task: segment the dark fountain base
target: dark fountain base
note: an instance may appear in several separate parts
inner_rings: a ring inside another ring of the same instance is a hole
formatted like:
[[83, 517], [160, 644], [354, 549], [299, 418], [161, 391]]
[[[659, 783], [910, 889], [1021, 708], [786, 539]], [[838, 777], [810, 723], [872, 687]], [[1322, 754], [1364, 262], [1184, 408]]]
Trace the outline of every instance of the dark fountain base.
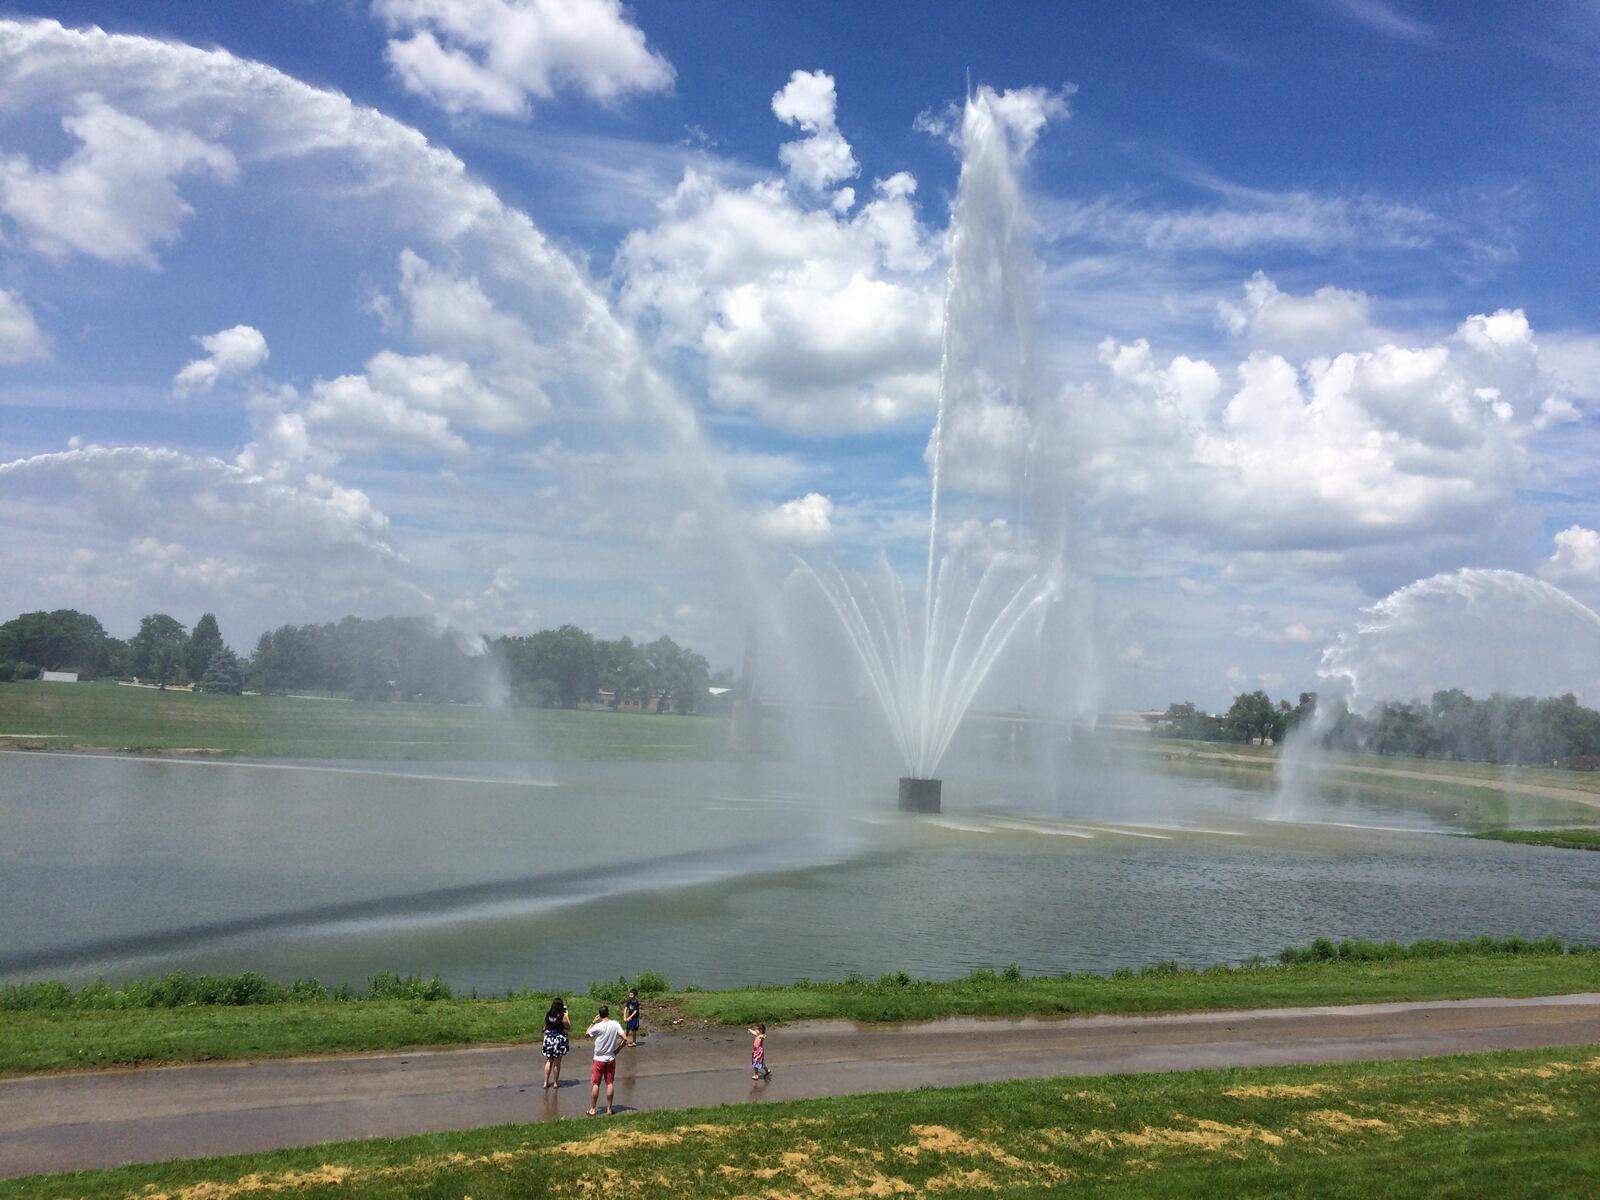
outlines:
[[937, 779], [921, 779], [902, 776], [899, 780], [899, 810], [905, 812], [928, 813], [938, 813], [941, 809], [941, 796], [942, 782]]

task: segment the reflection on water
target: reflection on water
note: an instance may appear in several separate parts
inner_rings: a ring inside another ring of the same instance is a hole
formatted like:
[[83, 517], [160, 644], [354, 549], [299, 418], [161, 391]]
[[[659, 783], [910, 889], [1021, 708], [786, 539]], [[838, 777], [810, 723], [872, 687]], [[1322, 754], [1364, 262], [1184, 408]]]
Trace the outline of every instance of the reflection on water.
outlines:
[[1109, 968], [1168, 958], [1191, 963], [1236, 960], [1322, 935], [1409, 939], [1515, 933], [1588, 939], [1600, 916], [1600, 884], [1585, 856], [1454, 837], [1448, 811], [1368, 794], [1331, 796], [1306, 825], [1273, 822], [1266, 788], [1133, 772], [1116, 762], [1082, 761], [1056, 786], [993, 766], [947, 778], [945, 814], [909, 819], [892, 812], [892, 787], [854, 797], [803, 794], [784, 765], [586, 763], [534, 766], [224, 763], [0, 753], [0, 978], [123, 976], [182, 968], [359, 982], [378, 970], [441, 974], [454, 985], [497, 991], [528, 984], [568, 988], [653, 967], [683, 986], [896, 972], [943, 978], [1014, 961], [1030, 972]]

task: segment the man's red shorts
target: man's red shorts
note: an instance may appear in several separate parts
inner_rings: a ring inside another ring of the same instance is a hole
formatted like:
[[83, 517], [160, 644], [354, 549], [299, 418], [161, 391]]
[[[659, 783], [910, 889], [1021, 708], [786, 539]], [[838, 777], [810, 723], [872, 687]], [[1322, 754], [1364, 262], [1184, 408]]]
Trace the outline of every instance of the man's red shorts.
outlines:
[[609, 1061], [603, 1061], [595, 1060], [592, 1065], [591, 1078], [591, 1083], [597, 1085], [603, 1083], [609, 1083], [614, 1081], [616, 1063], [614, 1059]]

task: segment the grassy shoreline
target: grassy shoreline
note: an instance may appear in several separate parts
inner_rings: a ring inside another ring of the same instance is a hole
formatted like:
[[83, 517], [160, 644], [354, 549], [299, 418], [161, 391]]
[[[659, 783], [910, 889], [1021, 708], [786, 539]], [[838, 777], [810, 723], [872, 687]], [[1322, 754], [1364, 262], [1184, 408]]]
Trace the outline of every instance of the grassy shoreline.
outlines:
[[948, 1194], [1020, 1197], [1054, 1193], [1111, 1197], [1268, 1196], [1366, 1197], [1421, 1192], [1449, 1196], [1586, 1194], [1600, 1174], [1600, 1047], [1585, 1046], [1379, 1062], [1031, 1080], [849, 1097], [635, 1114], [600, 1123], [546, 1122], [0, 1181], [0, 1199], [68, 1196], [91, 1200], [162, 1196], [170, 1200], [281, 1195], [395, 1200], [421, 1195], [497, 1200], [533, 1195], [842, 1196]]
[[709, 760], [727, 756], [727, 723], [721, 718], [583, 710], [507, 708], [432, 703], [352, 701], [291, 696], [231, 696], [125, 687], [108, 682], [74, 684], [0, 683], [0, 748], [317, 759], [440, 761]]
[[1600, 851], [1600, 830], [1586, 829], [1553, 829], [1549, 830], [1497, 830], [1481, 831], [1471, 836], [1481, 840], [1492, 840], [1518, 844], [1545, 846], [1557, 848]]
[[[1187, 970], [1166, 962], [1110, 975], [1082, 974], [1027, 978], [1016, 972], [976, 972], [965, 981], [919, 981], [903, 976], [679, 993], [645, 988], [647, 1030], [671, 1028], [676, 1019], [691, 1027], [833, 1018], [873, 1023], [954, 1016], [1043, 1016], [1100, 1013], [1144, 1013], [1556, 994], [1600, 990], [1600, 950], [1516, 939], [1412, 945], [1320, 941], [1285, 951], [1281, 962]], [[104, 1068], [114, 1066], [293, 1056], [535, 1041], [549, 993], [533, 992], [500, 998], [461, 998], [430, 991], [431, 981], [399, 981], [409, 985], [372, 998], [275, 999], [257, 990], [256, 1001], [195, 1002], [194, 992], [151, 1005], [149, 995], [164, 982], [142, 985], [144, 999], [103, 986], [76, 993], [48, 983], [0, 988], [0, 1074]], [[623, 981], [594, 988], [592, 998], [620, 1001]]]

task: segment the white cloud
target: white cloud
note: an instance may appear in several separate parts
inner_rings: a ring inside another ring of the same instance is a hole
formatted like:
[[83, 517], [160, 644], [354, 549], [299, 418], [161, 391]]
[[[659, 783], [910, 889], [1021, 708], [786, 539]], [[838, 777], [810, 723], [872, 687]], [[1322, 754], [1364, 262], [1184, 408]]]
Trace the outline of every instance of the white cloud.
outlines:
[[376, 390], [367, 375], [347, 375], [314, 383], [311, 398], [304, 411], [306, 426], [336, 450], [378, 454], [388, 450], [403, 454], [461, 457], [468, 453], [467, 443], [452, 431], [444, 416], [411, 408], [403, 398]]
[[247, 565], [217, 556], [198, 556], [186, 547], [177, 543], [163, 543], [152, 536], [133, 538], [128, 549], [145, 573], [167, 579], [179, 585], [218, 589], [236, 587], [251, 571]]
[[1218, 304], [1219, 323], [1227, 332], [1258, 347], [1293, 355], [1315, 353], [1333, 345], [1361, 345], [1369, 330], [1370, 298], [1364, 293], [1326, 285], [1307, 297], [1283, 293], [1264, 273], [1258, 271], [1244, 286], [1242, 304], [1224, 300]]
[[1600, 533], [1575, 524], [1557, 533], [1554, 538], [1555, 551], [1540, 569], [1541, 576], [1563, 586], [1590, 585], [1600, 584]]
[[668, 60], [647, 46], [645, 36], [628, 18], [617, 0], [375, 0], [374, 11], [392, 30], [409, 36], [390, 39], [385, 54], [404, 87], [429, 98], [449, 112], [479, 111], [502, 116], [526, 117], [531, 112], [530, 99], [551, 100], [559, 89], [569, 87], [606, 104], [629, 94], [665, 91], [673, 85], [674, 71]]
[[637, 231], [625, 240], [617, 259], [625, 309], [651, 323], [663, 344], [704, 354], [708, 396], [719, 407], [752, 413], [762, 422], [810, 434], [876, 428], [931, 409], [935, 396], [941, 288], [929, 274], [934, 255], [909, 200], [915, 180], [899, 174], [877, 184], [875, 198], [851, 217], [828, 210], [800, 207], [783, 187], [770, 180], [744, 189], [728, 189], [690, 171], [655, 228]]
[[294, 558], [332, 548], [359, 549], [373, 562], [389, 563], [399, 559], [388, 538], [388, 517], [374, 508], [368, 495], [313, 474], [289, 484], [214, 458], [193, 456], [163, 447], [87, 447], [0, 463], [0, 488], [13, 495], [36, 484], [70, 483], [77, 487], [83, 510], [99, 527], [179, 541], [202, 529], [214, 541], [244, 548], [270, 549], [275, 557]]
[[17, 364], [49, 358], [51, 351], [50, 340], [39, 327], [30, 309], [17, 293], [0, 288], [0, 365]]
[[1297, 622], [1284, 627], [1283, 636], [1287, 641], [1299, 643], [1309, 643], [1316, 640], [1316, 634], [1306, 625]]
[[465, 427], [499, 433], [519, 432], [530, 428], [546, 408], [541, 395], [536, 404], [520, 404], [484, 385], [475, 375], [470, 364], [435, 354], [406, 356], [385, 349], [366, 363], [366, 375], [375, 389], [402, 398], [413, 407], [442, 415]]
[[832, 518], [834, 506], [826, 496], [813, 492], [800, 498], [788, 501], [759, 514], [756, 519], [756, 526], [765, 536], [773, 540], [803, 545], [817, 545], [830, 539], [833, 532]]
[[772, 111], [781, 121], [799, 127], [808, 136], [781, 146], [779, 153], [792, 178], [806, 187], [819, 191], [857, 174], [859, 169], [850, 146], [837, 128], [835, 80], [823, 70], [811, 72], [796, 69], [785, 87], [772, 97]]
[[210, 390], [219, 379], [248, 374], [268, 358], [269, 352], [265, 337], [253, 327], [241, 324], [213, 334], [201, 336], [196, 339], [207, 353], [206, 357], [190, 361], [174, 376], [173, 389], [179, 396]]
[[63, 119], [62, 127], [82, 144], [55, 170], [36, 168], [21, 154], [0, 160], [0, 211], [16, 223], [36, 250], [56, 258], [75, 251], [111, 262], [155, 266], [151, 245], [176, 240], [182, 221], [194, 211], [177, 191], [174, 179], [187, 174], [204, 174], [226, 183], [235, 180], [238, 166], [231, 152], [184, 129], [162, 129], [112, 107], [97, 95], [87, 94], [78, 98], [76, 113]]
[[[1206, 364], [1180, 358], [1160, 367], [1145, 342], [1103, 344], [1100, 355], [1112, 382], [1108, 391], [1073, 391], [1062, 398], [1083, 453], [1076, 470], [1096, 498], [1095, 513], [1109, 530], [1156, 529], [1189, 535], [1209, 547], [1346, 552], [1364, 546], [1403, 545], [1431, 538], [1477, 536], [1502, 518], [1525, 465], [1527, 441], [1546, 418], [1559, 385], [1543, 371], [1525, 314], [1508, 310], [1469, 317], [1449, 338], [1408, 347], [1389, 343], [1370, 350], [1339, 350], [1340, 338], [1352, 336], [1362, 306], [1353, 295], [1324, 292], [1291, 298], [1295, 337], [1312, 356], [1300, 367], [1281, 355], [1257, 349], [1225, 378]], [[1255, 284], [1258, 317], [1287, 302], [1264, 278]]]

